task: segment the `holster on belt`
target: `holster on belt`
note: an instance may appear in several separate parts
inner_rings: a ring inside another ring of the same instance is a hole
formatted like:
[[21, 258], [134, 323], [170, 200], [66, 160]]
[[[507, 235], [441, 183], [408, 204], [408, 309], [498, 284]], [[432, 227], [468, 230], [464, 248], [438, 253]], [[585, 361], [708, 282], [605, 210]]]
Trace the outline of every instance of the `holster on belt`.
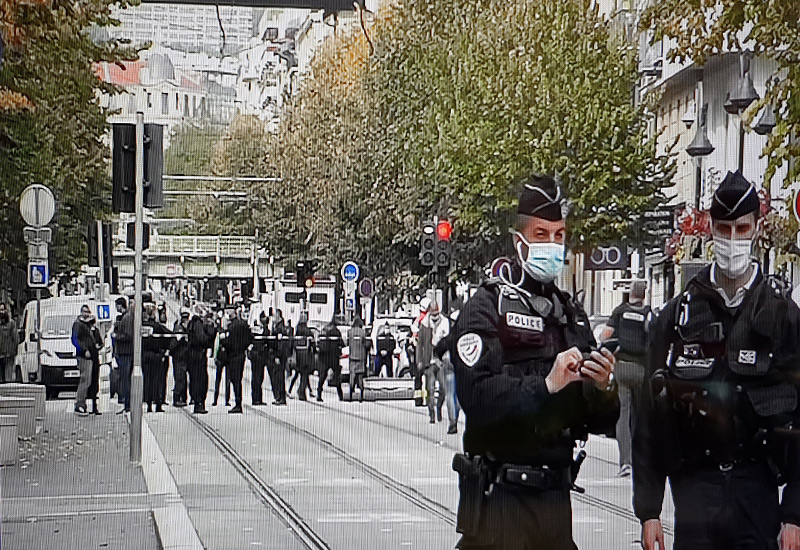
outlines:
[[457, 521], [456, 526], [457, 532], [467, 536], [476, 536], [478, 533], [487, 495], [492, 479], [490, 469], [481, 456], [471, 457], [458, 452], [454, 457], [452, 465], [453, 470], [459, 474], [459, 488], [460, 496], [457, 514]]

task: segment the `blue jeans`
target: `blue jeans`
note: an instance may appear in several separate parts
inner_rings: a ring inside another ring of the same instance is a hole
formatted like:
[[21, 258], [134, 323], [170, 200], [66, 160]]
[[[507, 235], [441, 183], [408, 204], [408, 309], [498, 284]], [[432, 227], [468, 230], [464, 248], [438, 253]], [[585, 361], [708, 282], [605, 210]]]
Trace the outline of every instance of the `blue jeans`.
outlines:
[[119, 386], [118, 395], [119, 403], [124, 405], [126, 410], [130, 410], [130, 395], [132, 366], [132, 356], [117, 356], [116, 360], [120, 370], [119, 373]]
[[459, 416], [460, 408], [456, 394], [456, 382], [454, 370], [451, 368], [446, 371], [445, 377], [447, 390], [446, 397], [447, 403], [446, 403], [448, 411], [451, 415], [451, 421], [457, 422]]

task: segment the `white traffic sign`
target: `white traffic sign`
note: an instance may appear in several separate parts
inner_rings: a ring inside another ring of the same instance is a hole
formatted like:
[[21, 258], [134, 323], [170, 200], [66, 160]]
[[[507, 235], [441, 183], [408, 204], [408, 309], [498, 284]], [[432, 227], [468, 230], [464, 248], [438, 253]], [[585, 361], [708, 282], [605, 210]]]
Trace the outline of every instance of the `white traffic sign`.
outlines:
[[360, 274], [360, 270], [358, 266], [355, 262], [349, 261], [342, 266], [341, 271], [341, 275], [343, 280], [347, 282], [354, 282], [358, 280]]
[[100, 302], [96, 304], [96, 317], [98, 321], [111, 321], [111, 313], [112, 311], [111, 304], [107, 302]]
[[47, 261], [30, 261], [28, 265], [28, 286], [32, 288], [46, 288], [49, 283], [49, 267]]
[[22, 193], [20, 199], [20, 213], [27, 224], [34, 227], [39, 228], [49, 224], [52, 219], [55, 212], [55, 200], [51, 191], [43, 185], [39, 184], [34, 184], [27, 187]]
[[347, 281], [343, 283], [344, 290], [346, 294], [354, 294], [357, 288], [357, 283], [352, 281]]

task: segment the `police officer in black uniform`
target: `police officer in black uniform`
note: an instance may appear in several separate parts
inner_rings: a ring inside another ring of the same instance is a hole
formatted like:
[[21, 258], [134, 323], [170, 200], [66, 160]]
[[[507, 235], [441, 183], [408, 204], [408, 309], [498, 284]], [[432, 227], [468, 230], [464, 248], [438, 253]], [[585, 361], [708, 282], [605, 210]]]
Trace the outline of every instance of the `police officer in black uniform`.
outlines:
[[638, 402], [644, 378], [647, 335], [652, 318], [651, 308], [644, 301], [646, 290], [646, 282], [641, 280], [632, 281], [629, 300], [615, 308], [601, 336], [602, 341], [617, 339], [619, 348], [616, 354], [615, 378], [618, 384], [620, 404], [620, 416], [616, 426], [616, 439], [618, 444], [620, 469], [617, 475], [622, 478], [631, 474], [632, 454], [632, 429], [635, 411], [638, 407]]
[[[758, 263], [751, 259], [760, 207], [756, 188], [738, 172], [728, 174], [715, 193], [710, 211], [715, 262], [689, 281], [685, 291], [667, 303], [652, 326], [648, 358], [647, 391], [642, 400], [633, 441], [634, 511], [643, 525], [642, 540], [645, 550], [665, 549], [660, 517], [666, 481], [669, 477], [675, 508], [674, 550], [774, 550], [800, 549], [800, 464], [797, 449], [800, 438], [790, 428], [797, 415], [800, 374], [800, 312], [774, 278], [764, 276]], [[779, 484], [787, 483], [780, 499]]]
[[565, 231], [561, 188], [552, 177], [533, 175], [524, 178], [512, 240], [519, 258], [497, 279], [489, 279], [466, 304], [454, 329], [452, 356], [456, 377], [457, 395], [465, 413], [464, 454], [455, 455], [453, 467], [459, 474], [460, 499], [456, 529], [463, 535], [457, 547], [464, 549], [524, 550], [528, 549], [575, 550], [572, 534], [571, 491], [576, 440], [585, 439], [589, 433], [607, 433], [618, 419], [619, 404], [613, 382], [614, 357], [608, 350], [594, 351], [595, 342], [588, 319], [580, 305], [556, 287], [554, 281], [564, 266]]

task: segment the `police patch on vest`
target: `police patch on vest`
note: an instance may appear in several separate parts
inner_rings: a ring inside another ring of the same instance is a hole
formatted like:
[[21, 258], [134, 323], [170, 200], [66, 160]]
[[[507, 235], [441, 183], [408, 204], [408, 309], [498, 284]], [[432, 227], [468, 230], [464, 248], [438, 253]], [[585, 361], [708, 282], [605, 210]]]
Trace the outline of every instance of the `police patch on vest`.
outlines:
[[738, 363], [744, 364], [755, 365], [756, 363], [756, 351], [750, 350], [739, 350]]
[[645, 318], [643, 314], [630, 311], [622, 313], [622, 319], [630, 320], [638, 322], [644, 322]]
[[694, 359], [699, 358], [701, 348], [700, 344], [684, 344], [683, 349], [683, 355], [689, 358]]
[[706, 359], [692, 359], [681, 356], [680, 355], [677, 359], [675, 364], [676, 368], [697, 368], [710, 369], [714, 363], [715, 359], [714, 358]]
[[518, 313], [508, 312], [506, 315], [506, 322], [509, 327], [511, 327], [542, 332], [543, 330], [543, 319], [539, 317], [523, 315]]
[[474, 333], [468, 333], [461, 336], [457, 343], [457, 348], [460, 359], [467, 367], [473, 367], [478, 361], [482, 352], [482, 340], [480, 336]]

